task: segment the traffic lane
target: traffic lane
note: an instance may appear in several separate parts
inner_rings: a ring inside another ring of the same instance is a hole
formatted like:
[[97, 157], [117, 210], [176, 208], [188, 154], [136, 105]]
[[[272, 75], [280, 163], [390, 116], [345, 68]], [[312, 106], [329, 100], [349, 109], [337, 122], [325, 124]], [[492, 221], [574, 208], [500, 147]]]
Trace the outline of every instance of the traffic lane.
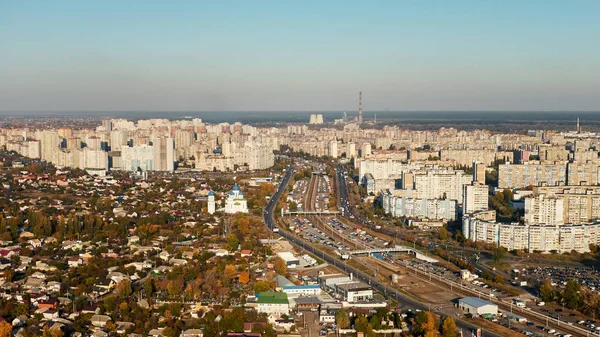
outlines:
[[[394, 294], [396, 300], [403, 300], [403, 304], [420, 310], [426, 310], [425, 305], [392, 288], [372, 279], [369, 275], [341, 261], [310, 245], [307, 247], [305, 242], [285, 231], [282, 231], [278, 233], [287, 240], [299, 248], [303, 248], [318, 257], [320, 256], [326, 262], [340, 269], [353, 273], [358, 279], [375, 287], [381, 292], [383, 290], [383, 294]], [[287, 186], [293, 167], [291, 166], [287, 173], [278, 190], [267, 206], [267, 211], [264, 218], [266, 224], [270, 229], [274, 229], [274, 220], [272, 211], [278, 199]], [[456, 319], [457, 327], [467, 329], [474, 329], [478, 327], [461, 319]], [[485, 336], [502, 337], [489, 331], [485, 331]]]

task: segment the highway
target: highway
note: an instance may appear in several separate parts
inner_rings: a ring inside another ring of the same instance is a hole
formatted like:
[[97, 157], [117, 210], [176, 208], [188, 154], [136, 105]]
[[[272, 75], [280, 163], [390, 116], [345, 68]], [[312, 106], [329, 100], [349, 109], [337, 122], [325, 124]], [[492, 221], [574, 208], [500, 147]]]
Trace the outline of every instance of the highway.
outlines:
[[[401, 303], [401, 307], [407, 309], [413, 309], [428, 310], [429, 306], [422, 303], [413, 298], [406, 295], [382, 283], [363, 272], [339, 259], [334, 255], [332, 255], [309, 244], [292, 234], [284, 230], [279, 230], [278, 234], [295, 246], [305, 250], [320, 258], [329, 264], [354, 275], [359, 280], [370, 285], [382, 294], [387, 298], [394, 299]], [[269, 202], [264, 213], [264, 222], [270, 230], [276, 229], [273, 213], [275, 209], [277, 202], [286, 189], [293, 172], [294, 167], [293, 163], [288, 169], [277, 190]], [[458, 327], [463, 329], [466, 337], [469, 331], [478, 328], [478, 327], [463, 320], [455, 318]], [[484, 330], [484, 336], [500, 337], [501, 336], [493, 333], [494, 332]]]
[[[589, 336], [593, 334], [589, 331], [581, 327], [574, 325], [569, 325], [556, 319], [541, 313], [531, 310], [519, 310], [519, 314], [530, 321], [558, 330], [556, 331], [567, 332], [575, 336]], [[478, 296], [483, 297], [487, 295], [476, 290], [461, 286], [461, 284], [449, 279], [443, 278], [433, 274], [416, 269], [411, 266], [407, 266], [423, 276], [440, 285], [447, 287], [449, 286], [466, 296]], [[348, 210], [343, 212], [346, 216], [353, 215], [350, 209], [347, 186], [343, 168], [338, 165], [336, 172], [338, 180], [336, 186], [338, 192], [340, 207]], [[362, 223], [375, 231], [387, 235], [391, 237], [395, 237], [396, 231], [384, 226], [378, 229], [375, 226], [364, 220], [356, 218], [351, 220]], [[487, 298], [499, 306], [499, 310], [512, 311], [517, 309], [507, 300], [502, 300], [494, 298]]]

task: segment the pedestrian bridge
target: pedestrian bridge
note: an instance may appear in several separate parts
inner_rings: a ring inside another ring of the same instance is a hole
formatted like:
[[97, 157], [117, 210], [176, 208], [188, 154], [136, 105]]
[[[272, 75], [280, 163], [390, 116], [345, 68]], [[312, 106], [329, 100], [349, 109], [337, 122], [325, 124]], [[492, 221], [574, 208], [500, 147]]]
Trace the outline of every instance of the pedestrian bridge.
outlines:
[[376, 253], [395, 253], [400, 252], [413, 254], [417, 259], [428, 262], [433, 263], [439, 262], [438, 260], [427, 256], [423, 254], [417, 250], [411, 247], [405, 246], [400, 246], [396, 245], [395, 247], [391, 248], [375, 248], [371, 249], [355, 250], [347, 252], [348, 254], [353, 255], [357, 255], [366, 254], [370, 255]]
[[336, 215], [340, 213], [339, 211], [331, 211], [327, 210], [319, 211], [284, 211], [282, 208], [282, 215], [284, 216], [288, 216], [309, 215], [325, 215], [323, 216], [332, 215]]

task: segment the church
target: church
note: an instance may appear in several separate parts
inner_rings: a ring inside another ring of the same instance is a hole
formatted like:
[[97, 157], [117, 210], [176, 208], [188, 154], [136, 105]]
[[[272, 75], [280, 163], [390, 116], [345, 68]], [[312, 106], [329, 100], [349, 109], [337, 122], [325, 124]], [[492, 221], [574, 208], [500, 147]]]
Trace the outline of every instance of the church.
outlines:
[[232, 189], [229, 193], [225, 203], [225, 213], [229, 214], [242, 213], [248, 213], [247, 202], [242, 193], [238, 185], [236, 183]]

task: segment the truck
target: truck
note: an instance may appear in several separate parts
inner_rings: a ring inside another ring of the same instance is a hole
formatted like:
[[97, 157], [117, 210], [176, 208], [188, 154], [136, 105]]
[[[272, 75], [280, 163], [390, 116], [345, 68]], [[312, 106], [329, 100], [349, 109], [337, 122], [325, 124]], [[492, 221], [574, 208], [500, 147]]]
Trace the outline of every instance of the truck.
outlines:
[[516, 300], [515, 298], [514, 303], [517, 307], [525, 308], [523, 307], [527, 306], [524, 304], [526, 303], [520, 300]]

